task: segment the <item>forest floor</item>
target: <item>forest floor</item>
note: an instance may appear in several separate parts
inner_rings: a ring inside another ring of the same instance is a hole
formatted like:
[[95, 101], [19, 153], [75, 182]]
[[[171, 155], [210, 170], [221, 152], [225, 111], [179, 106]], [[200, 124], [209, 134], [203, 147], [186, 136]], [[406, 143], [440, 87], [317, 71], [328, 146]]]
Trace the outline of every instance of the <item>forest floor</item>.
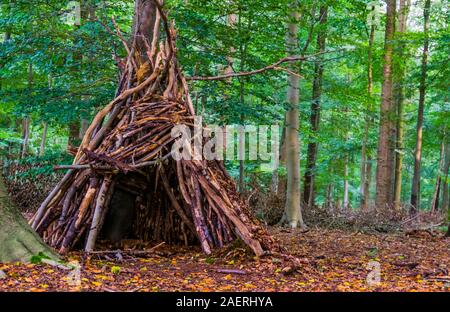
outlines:
[[[208, 257], [201, 253], [199, 249], [164, 246], [158, 247], [152, 254], [144, 258], [132, 257], [126, 254], [107, 260], [96, 255], [86, 258], [77, 253], [70, 254], [66, 260], [79, 262], [81, 269], [70, 271], [42, 264], [14, 264], [0, 265], [0, 270], [5, 273], [3, 279], [0, 271], [0, 291], [106, 291], [110, 292], [119, 291], [145, 292], [154, 291], [318, 291], [449, 291], [450, 287], [449, 268], [450, 270], [450, 240], [427, 232], [418, 232], [411, 235], [401, 234], [365, 234], [334, 230], [314, 229], [302, 234], [298, 231], [272, 228], [271, 232], [290, 252], [301, 260], [302, 266], [293, 273], [283, 260], [272, 257], [254, 258], [243, 249], [236, 247]], [[379, 263], [381, 281], [377, 284], [376, 271]], [[375, 283], [367, 283], [368, 278]]]

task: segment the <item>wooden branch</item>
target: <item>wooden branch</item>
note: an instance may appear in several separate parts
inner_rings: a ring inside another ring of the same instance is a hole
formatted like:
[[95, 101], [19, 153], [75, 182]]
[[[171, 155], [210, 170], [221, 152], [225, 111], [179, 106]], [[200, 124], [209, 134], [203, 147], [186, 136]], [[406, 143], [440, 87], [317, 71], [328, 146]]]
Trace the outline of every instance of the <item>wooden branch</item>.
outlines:
[[243, 270], [233, 269], [217, 269], [218, 274], [219, 273], [228, 274], [234, 274], [243, 275], [247, 274], [247, 272]]
[[108, 202], [108, 198], [112, 195], [109, 191], [111, 185], [113, 181], [111, 176], [107, 176], [104, 180], [100, 189], [99, 194], [97, 198], [93, 218], [85, 248], [86, 253], [94, 250], [98, 234], [100, 232], [102, 225], [102, 217], [104, 214], [105, 207], [107, 210]]
[[[293, 62], [304, 61], [311, 58], [316, 57], [323, 54], [337, 52], [341, 51], [342, 49], [336, 50], [317, 53], [307, 56], [291, 56], [283, 58], [276, 62], [272, 64], [262, 68], [256, 70], [234, 73], [226, 74], [217, 76], [207, 77], [194, 76], [185, 78], [186, 80], [201, 81], [207, 81], [224, 80], [232, 78], [255, 75], [271, 70], [281, 70], [280, 65], [287, 62]], [[282, 69], [285, 70], [287, 69]]]
[[145, 255], [149, 254], [153, 252], [158, 248], [165, 244], [165, 242], [162, 242], [147, 250], [114, 250], [94, 251], [89, 251], [85, 253], [95, 255], [114, 254], [119, 253], [125, 254], [136, 255]]

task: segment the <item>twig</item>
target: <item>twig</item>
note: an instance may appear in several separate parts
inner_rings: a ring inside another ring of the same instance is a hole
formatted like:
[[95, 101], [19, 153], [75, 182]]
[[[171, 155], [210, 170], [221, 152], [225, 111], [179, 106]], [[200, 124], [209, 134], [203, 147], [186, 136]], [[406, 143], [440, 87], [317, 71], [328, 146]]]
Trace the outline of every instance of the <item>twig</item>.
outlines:
[[153, 252], [158, 248], [165, 244], [165, 242], [163, 242], [149, 249], [145, 250], [112, 250], [94, 251], [87, 252], [85, 253], [95, 255], [110, 254], [114, 254], [119, 253], [133, 255], [145, 255]]
[[217, 271], [218, 273], [229, 274], [234, 274], [243, 275], [247, 274], [247, 272], [242, 270], [232, 269], [218, 269]]

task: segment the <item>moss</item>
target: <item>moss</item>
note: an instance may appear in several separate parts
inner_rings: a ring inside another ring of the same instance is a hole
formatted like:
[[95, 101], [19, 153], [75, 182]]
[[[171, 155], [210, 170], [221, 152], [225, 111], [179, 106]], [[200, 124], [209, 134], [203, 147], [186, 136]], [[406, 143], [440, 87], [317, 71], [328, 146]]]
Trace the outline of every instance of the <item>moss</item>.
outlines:
[[57, 259], [57, 257], [53, 250], [50, 249], [31, 228], [23, 217], [9, 199], [3, 183], [2, 177], [0, 175], [0, 261], [1, 263], [12, 262], [18, 261], [23, 262], [30, 262], [33, 255], [43, 253], [52, 258]]

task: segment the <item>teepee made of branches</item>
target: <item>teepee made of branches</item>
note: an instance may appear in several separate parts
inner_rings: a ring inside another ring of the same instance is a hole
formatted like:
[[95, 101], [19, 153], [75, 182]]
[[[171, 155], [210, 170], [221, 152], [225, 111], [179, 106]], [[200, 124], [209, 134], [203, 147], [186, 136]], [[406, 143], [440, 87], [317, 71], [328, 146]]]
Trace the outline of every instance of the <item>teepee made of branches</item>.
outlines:
[[[102, 109], [94, 118], [83, 139], [73, 164], [67, 167], [68, 171], [42, 204], [31, 221], [32, 226], [43, 238], [46, 243], [63, 253], [75, 248], [83, 248], [87, 251], [92, 251], [101, 232], [115, 189], [124, 189], [136, 197], [136, 217], [133, 227], [134, 235], [140, 239], [149, 241], [156, 240], [172, 243], [199, 244], [204, 252], [208, 254], [215, 248], [219, 248], [239, 238], [259, 257], [273, 248], [273, 240], [255, 218], [251, 216], [246, 205], [237, 193], [235, 183], [228, 174], [221, 160], [173, 160], [172, 147], [175, 141], [170, 132], [177, 125], [184, 125], [192, 130], [195, 115], [187, 84], [176, 58], [176, 33], [163, 11], [159, 2], [151, 0], [156, 10], [151, 37], [145, 37], [141, 27], [134, 27], [134, 41], [126, 43], [117, 26], [115, 31], [122, 40], [128, 53], [124, 63], [116, 98]], [[136, 40], [143, 37], [151, 40]]]

